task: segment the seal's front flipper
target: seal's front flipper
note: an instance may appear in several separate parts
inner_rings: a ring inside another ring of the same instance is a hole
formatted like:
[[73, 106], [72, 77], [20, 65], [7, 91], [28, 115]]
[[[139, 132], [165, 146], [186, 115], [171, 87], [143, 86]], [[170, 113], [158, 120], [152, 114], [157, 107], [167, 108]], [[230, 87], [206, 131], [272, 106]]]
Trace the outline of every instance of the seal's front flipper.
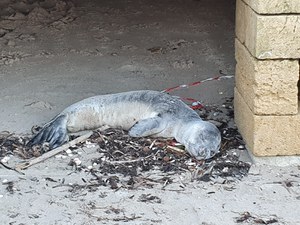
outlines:
[[166, 124], [164, 123], [162, 118], [157, 116], [158, 117], [154, 117], [138, 121], [129, 131], [129, 135], [133, 137], [142, 137], [149, 136], [160, 133], [160, 132], [164, 130], [166, 126]]
[[44, 126], [41, 131], [32, 138], [27, 144], [27, 146], [32, 147], [33, 145], [42, 144], [45, 142], [49, 143], [50, 150], [51, 149], [55, 148], [61, 145], [68, 140], [67, 129], [67, 116], [65, 115], [60, 115], [45, 125]]

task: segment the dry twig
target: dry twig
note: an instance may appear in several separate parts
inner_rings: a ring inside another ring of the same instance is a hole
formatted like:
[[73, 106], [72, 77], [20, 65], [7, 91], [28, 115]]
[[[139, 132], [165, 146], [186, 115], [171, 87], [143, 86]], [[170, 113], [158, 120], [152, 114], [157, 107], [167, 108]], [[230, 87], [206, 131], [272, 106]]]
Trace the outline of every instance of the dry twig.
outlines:
[[167, 151], [169, 148], [169, 150], [180, 153], [184, 154], [187, 152], [184, 150], [174, 146], [168, 145], [167, 147]]
[[90, 137], [93, 133], [92, 131], [89, 132], [59, 147], [48, 152], [44, 154], [39, 157], [33, 159], [24, 163], [23, 163], [16, 165], [16, 170], [21, 170], [26, 169], [31, 166], [39, 163], [45, 161], [45, 160], [54, 156], [63, 151], [76, 144], [84, 141]]

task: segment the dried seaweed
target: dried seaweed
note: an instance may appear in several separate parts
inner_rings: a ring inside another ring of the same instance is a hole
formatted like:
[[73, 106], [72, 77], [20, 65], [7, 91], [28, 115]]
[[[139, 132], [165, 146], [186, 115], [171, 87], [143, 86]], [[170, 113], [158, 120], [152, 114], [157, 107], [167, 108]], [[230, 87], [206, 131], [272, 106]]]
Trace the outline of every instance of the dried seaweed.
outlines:
[[211, 159], [204, 161], [194, 159], [185, 151], [183, 146], [178, 145], [174, 139], [152, 138], [136, 138], [130, 137], [126, 131], [115, 129], [110, 129], [103, 131], [96, 131], [89, 141], [98, 145], [98, 151], [101, 157], [93, 159], [92, 162], [98, 165], [97, 171], [102, 174], [122, 174], [123, 176], [136, 177], [141, 173], [154, 169], [162, 171], [164, 173], [180, 173], [188, 171], [193, 174], [193, 180], [210, 181], [217, 177], [227, 178], [228, 177], [238, 180], [242, 179], [249, 172], [250, 164], [239, 160], [239, 154], [232, 154], [231, 150], [243, 151], [245, 148], [242, 139], [233, 122], [233, 116], [232, 99], [228, 99], [222, 107], [207, 107], [199, 112], [202, 117], [207, 120], [214, 118], [222, 133], [222, 145], [220, 153]]
[[[233, 180], [239, 180], [246, 176], [250, 167], [250, 164], [239, 160], [239, 154], [232, 154], [231, 150], [242, 151], [245, 149], [243, 141], [234, 124], [233, 119], [233, 114], [232, 99], [228, 99], [222, 107], [207, 106], [199, 111], [201, 117], [216, 124], [222, 133], [222, 143], [220, 153], [208, 160], [197, 160], [192, 157], [185, 151], [183, 146], [178, 143], [173, 139], [155, 138], [139, 138], [129, 137], [128, 132], [118, 129], [108, 129], [104, 131], [95, 130], [88, 142], [96, 146], [99, 156], [92, 159], [91, 163], [96, 166], [90, 171], [94, 177], [91, 184], [71, 187], [73, 190], [79, 188], [106, 185], [113, 189], [117, 189], [121, 187], [133, 188], [138, 186], [146, 180], [141, 181], [141, 174], [148, 171], [159, 170], [166, 174], [176, 174], [188, 172], [192, 173], [192, 180], [209, 181], [213, 181], [217, 178], [223, 178], [222, 182], [229, 182]], [[39, 156], [49, 149], [46, 144], [29, 148], [25, 145], [29, 138], [28, 136], [22, 136], [6, 132], [0, 132], [0, 158], [9, 155], [15, 155], [21, 158], [26, 159]], [[87, 169], [85, 165], [77, 165], [73, 161], [69, 164], [78, 170]], [[156, 182], [166, 185], [173, 181], [167, 177], [165, 181], [150, 181], [151, 185]], [[127, 178], [127, 183], [120, 183], [119, 174]], [[72, 150], [82, 147], [87, 144], [77, 144]], [[77, 136], [71, 136], [72, 140]]]
[[22, 158], [27, 158], [28, 156], [27, 152], [33, 152], [35, 150], [27, 148], [25, 145], [26, 143], [29, 139], [29, 137], [25, 136], [17, 135], [13, 133], [11, 133], [7, 131], [2, 131], [4, 132], [0, 132], [0, 156], [1, 158], [7, 155], [12, 155], [16, 154], [20, 156]]
[[142, 202], [153, 203], [161, 203], [161, 199], [159, 197], [151, 195], [152, 194], [142, 194], [138, 199], [138, 201]]
[[238, 179], [240, 179], [246, 175], [249, 169], [250, 165], [247, 163], [240, 161], [238, 155], [229, 154], [226, 149], [222, 149], [221, 153], [209, 160], [205, 161], [199, 161], [193, 158], [185, 152], [180, 151], [176, 151], [168, 147], [176, 141], [169, 139], [135, 138], [129, 136], [125, 131], [113, 129], [109, 129], [100, 133], [99, 132], [95, 132], [90, 141], [99, 145], [98, 152], [100, 153], [101, 157], [93, 159], [92, 162], [98, 165], [97, 171], [102, 174], [106, 175], [111, 174], [122, 174], [123, 176], [136, 177], [141, 173], [154, 169], [162, 171], [164, 173], [180, 173], [188, 171], [192, 172], [194, 180], [210, 181], [212, 177], [232, 177]]
[[236, 222], [239, 223], [243, 223], [260, 224], [270, 224], [277, 223], [278, 221], [278, 219], [274, 216], [273, 216], [269, 218], [264, 218], [256, 216], [253, 215], [248, 212], [242, 212], [240, 216], [236, 218]]

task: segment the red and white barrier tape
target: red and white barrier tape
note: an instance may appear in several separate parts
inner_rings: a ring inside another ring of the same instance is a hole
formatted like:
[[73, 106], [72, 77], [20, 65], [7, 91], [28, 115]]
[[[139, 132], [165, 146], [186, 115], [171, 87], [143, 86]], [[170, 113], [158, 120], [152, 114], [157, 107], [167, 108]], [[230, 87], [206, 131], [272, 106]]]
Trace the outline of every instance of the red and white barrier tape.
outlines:
[[[173, 91], [181, 89], [185, 89], [193, 86], [197, 86], [203, 83], [210, 81], [216, 81], [233, 78], [235, 76], [229, 75], [220, 75], [222, 76], [218, 76], [210, 78], [209, 78], [199, 81], [194, 82], [187, 84], [183, 84], [170, 88], [168, 88], [162, 91], [164, 93], [169, 93]], [[183, 98], [176, 96], [184, 101], [192, 102], [190, 107], [195, 110], [198, 109], [200, 109], [204, 107], [201, 103], [201, 102], [195, 99], [191, 98]], [[219, 74], [223, 74], [221, 70]]]

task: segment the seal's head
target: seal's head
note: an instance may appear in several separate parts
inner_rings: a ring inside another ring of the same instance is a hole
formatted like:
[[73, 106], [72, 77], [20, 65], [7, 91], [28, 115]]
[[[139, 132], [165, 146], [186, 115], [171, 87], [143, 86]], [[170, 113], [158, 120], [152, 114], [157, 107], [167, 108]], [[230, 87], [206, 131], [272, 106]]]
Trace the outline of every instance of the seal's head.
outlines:
[[196, 122], [191, 121], [185, 125], [181, 131], [181, 137], [179, 141], [185, 145], [187, 151], [193, 156], [197, 159], [208, 159], [212, 157], [219, 152], [221, 141], [221, 136], [220, 132], [217, 127], [213, 124], [209, 122], [203, 121], [194, 121]]

